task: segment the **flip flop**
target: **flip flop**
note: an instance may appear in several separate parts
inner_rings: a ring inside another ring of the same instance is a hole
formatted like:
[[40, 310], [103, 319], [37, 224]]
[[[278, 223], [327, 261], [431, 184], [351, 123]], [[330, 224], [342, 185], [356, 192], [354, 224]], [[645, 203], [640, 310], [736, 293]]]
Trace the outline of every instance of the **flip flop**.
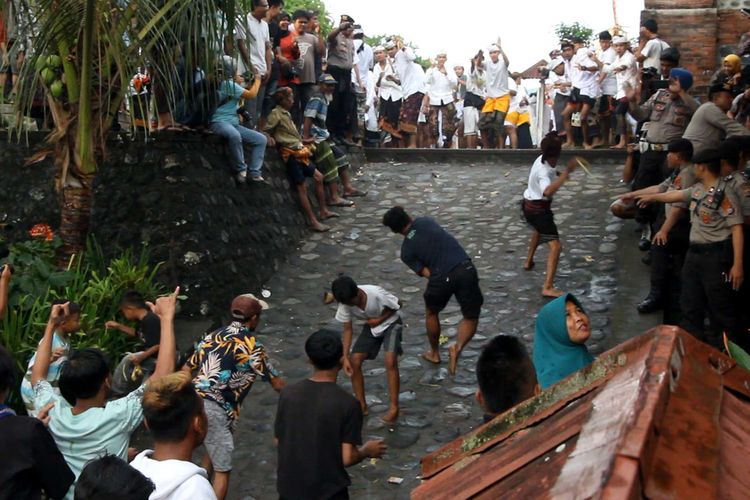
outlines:
[[363, 197], [367, 195], [367, 191], [363, 192], [357, 190], [352, 193], [345, 193], [344, 196], [345, 198], [356, 197]]
[[330, 231], [331, 228], [328, 226], [324, 224], [321, 224], [322, 227], [311, 227], [311, 230], [315, 232], [322, 233]]
[[349, 200], [342, 200], [342, 201], [335, 203], [328, 203], [329, 206], [336, 207], [346, 207], [346, 208], [354, 206], [354, 202]]

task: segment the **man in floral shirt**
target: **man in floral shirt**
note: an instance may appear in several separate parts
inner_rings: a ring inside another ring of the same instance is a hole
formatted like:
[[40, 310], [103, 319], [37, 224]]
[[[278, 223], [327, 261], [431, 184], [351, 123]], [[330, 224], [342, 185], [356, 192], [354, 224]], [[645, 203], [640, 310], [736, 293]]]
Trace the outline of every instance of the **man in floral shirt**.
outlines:
[[208, 422], [207, 434], [204, 442], [207, 452], [202, 464], [210, 472], [213, 467], [214, 477], [212, 483], [218, 499], [223, 500], [226, 496], [232, 464], [232, 453], [234, 448], [233, 433], [243, 400], [258, 377], [270, 383], [278, 393], [285, 385], [269, 360], [264, 348], [254, 335], [262, 310], [267, 309], [268, 304], [249, 293], [235, 297], [231, 305], [232, 323], [207, 335], [182, 369], [195, 375], [193, 382], [198, 393], [203, 399]]

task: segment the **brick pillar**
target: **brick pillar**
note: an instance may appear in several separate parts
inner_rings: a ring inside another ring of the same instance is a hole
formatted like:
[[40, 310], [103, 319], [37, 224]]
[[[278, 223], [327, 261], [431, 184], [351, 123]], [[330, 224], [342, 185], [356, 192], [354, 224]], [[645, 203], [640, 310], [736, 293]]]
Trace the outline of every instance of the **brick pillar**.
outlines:
[[679, 50], [681, 54], [681, 65], [689, 69], [694, 75], [695, 83], [691, 93], [700, 96], [706, 96], [708, 83], [716, 70], [720, 67], [722, 55], [735, 51], [741, 35], [750, 30], [750, 18], [739, 10], [750, 7], [750, 0], [645, 0], [645, 9], [641, 14], [641, 20], [653, 18], [657, 21], [662, 39]]

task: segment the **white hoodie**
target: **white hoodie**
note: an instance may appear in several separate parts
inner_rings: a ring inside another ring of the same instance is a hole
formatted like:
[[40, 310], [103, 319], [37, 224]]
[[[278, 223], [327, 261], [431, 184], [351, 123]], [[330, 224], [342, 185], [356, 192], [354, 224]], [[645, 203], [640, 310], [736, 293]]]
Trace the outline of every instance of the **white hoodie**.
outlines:
[[157, 461], [152, 459], [153, 450], [145, 450], [136, 456], [130, 465], [150, 479], [156, 486], [155, 491], [150, 495], [149, 500], [216, 500], [216, 496], [212, 487], [208, 480], [206, 470], [188, 461], [172, 460]]

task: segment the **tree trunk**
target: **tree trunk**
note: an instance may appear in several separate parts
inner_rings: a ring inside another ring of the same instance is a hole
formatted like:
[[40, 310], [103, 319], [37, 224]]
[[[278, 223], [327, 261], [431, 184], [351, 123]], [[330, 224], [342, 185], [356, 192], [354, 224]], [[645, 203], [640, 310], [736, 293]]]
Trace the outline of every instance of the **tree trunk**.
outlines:
[[92, 191], [88, 182], [81, 187], [62, 187], [61, 220], [59, 230], [59, 234], [63, 244], [59, 251], [59, 258], [58, 265], [62, 268], [68, 266], [73, 255], [79, 255], [85, 249], [90, 223], [91, 213]]

